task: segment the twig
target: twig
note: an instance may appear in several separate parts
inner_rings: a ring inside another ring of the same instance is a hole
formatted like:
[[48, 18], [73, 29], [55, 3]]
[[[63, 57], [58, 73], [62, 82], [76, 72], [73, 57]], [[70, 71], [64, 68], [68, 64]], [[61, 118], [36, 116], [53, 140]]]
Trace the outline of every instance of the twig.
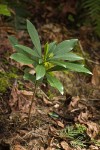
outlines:
[[[85, 57], [85, 53], [81, 44], [79, 40], [79, 44], [80, 50], [81, 50], [84, 57]], [[100, 65], [100, 63], [99, 62], [95, 62], [89, 59], [85, 58], [87, 61], [97, 65]]]
[[30, 120], [32, 107], [36, 93], [37, 83], [36, 81], [35, 85], [32, 98], [30, 107], [29, 107], [28, 120], [28, 125], [30, 125]]

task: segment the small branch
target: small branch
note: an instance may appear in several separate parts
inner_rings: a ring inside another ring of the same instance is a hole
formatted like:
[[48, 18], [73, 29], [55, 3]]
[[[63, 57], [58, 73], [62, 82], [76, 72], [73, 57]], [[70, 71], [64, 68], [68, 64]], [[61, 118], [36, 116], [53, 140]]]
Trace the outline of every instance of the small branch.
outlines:
[[28, 119], [28, 125], [30, 125], [30, 122], [31, 112], [34, 100], [36, 93], [37, 83], [36, 81], [35, 85], [32, 98], [31, 103], [29, 108]]

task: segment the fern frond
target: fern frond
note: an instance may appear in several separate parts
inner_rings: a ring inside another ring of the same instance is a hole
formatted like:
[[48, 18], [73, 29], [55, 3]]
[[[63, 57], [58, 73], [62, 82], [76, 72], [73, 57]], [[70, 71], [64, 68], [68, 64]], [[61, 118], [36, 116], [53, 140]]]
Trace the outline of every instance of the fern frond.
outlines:
[[100, 0], [82, 0], [82, 2], [81, 7], [85, 10], [86, 16], [90, 18], [91, 19], [90, 22], [91, 24], [92, 22], [96, 33], [100, 36]]

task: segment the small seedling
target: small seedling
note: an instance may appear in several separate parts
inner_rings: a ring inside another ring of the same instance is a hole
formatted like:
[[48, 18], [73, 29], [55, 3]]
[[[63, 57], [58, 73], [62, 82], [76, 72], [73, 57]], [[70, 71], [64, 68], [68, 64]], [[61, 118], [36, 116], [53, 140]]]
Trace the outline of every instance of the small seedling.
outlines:
[[31, 64], [33, 65], [35, 70], [35, 74], [31, 74], [30, 69], [25, 69], [24, 74], [24, 79], [29, 80], [33, 82], [35, 87], [33, 93], [34, 93], [33, 96], [29, 110], [29, 116], [28, 114], [29, 121], [28, 121], [30, 124], [30, 117], [32, 106], [36, 92], [37, 87], [42, 83], [45, 78], [47, 82], [47, 83], [51, 85], [53, 87], [59, 90], [59, 91], [62, 95], [64, 93], [64, 89], [62, 83], [54, 76], [53, 71], [63, 71], [67, 70], [71, 71], [82, 72], [90, 74], [92, 73], [87, 69], [85, 68], [83, 64], [79, 64], [77, 61], [83, 60], [83, 58], [71, 52], [78, 41], [78, 39], [76, 39], [66, 40], [60, 43], [53, 42], [49, 43], [47, 42], [44, 46], [44, 50], [42, 51], [39, 37], [37, 31], [32, 23], [28, 20], [27, 21], [27, 29], [33, 43], [34, 47], [33, 49], [19, 44], [16, 38], [12, 36], [10, 37], [9, 38], [10, 41], [14, 49], [15, 48], [16, 49], [16, 53], [12, 54], [10, 58], [20, 63], [27, 64]]
[[69, 142], [71, 146], [75, 148], [79, 147], [83, 148], [86, 147], [86, 140], [88, 140], [88, 135], [87, 137], [86, 130], [87, 128], [83, 125], [79, 124], [75, 124], [75, 126], [68, 126], [61, 130], [60, 129], [59, 136], [62, 138], [69, 139]]

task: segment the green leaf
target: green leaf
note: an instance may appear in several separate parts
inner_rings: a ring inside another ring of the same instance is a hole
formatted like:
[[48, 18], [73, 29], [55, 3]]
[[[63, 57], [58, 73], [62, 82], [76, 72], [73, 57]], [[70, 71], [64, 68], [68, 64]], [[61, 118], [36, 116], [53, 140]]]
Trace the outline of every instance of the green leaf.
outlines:
[[19, 45], [15, 45], [15, 48], [17, 48], [21, 49], [29, 54], [33, 55], [31, 56], [39, 57], [39, 55], [35, 52], [36, 51], [31, 49], [31, 48], [18, 44]]
[[81, 64], [69, 63], [66, 62], [66, 68], [67, 68], [73, 71], [86, 73], [91, 74], [92, 74], [88, 69], [84, 67], [85, 66]]
[[42, 78], [42, 76], [43, 78], [46, 72], [45, 67], [42, 65], [37, 65], [36, 70], [36, 80], [38, 80]]
[[64, 90], [62, 83], [55, 77], [50, 74], [46, 74], [47, 80], [50, 85], [55, 88], [59, 90], [59, 91], [63, 96]]
[[66, 60], [72, 61], [83, 60], [83, 58], [73, 53], [70, 52], [68, 53], [57, 55], [56, 55], [50, 58], [49, 60], [53, 60], [57, 59]]
[[32, 49], [34, 50], [34, 55], [39, 58], [41, 59], [41, 55], [40, 57], [39, 55], [36, 48]]
[[51, 117], [55, 119], [60, 117], [59, 116], [59, 115], [54, 112], [50, 112], [49, 115]]
[[8, 38], [10, 42], [13, 47], [14, 48], [15, 48], [17, 52], [22, 53], [24, 54], [23, 50], [20, 48], [16, 47], [17, 44], [18, 46], [18, 40], [13, 36], [8, 36]]
[[29, 73], [30, 72], [25, 71], [24, 74], [23, 78], [25, 79], [23, 80], [29, 80], [33, 82], [33, 84], [36, 80], [36, 76]]
[[16, 47], [14, 46], [18, 44], [18, 40], [13, 36], [8, 36], [8, 38], [13, 47]]
[[52, 63], [65, 68], [70, 70], [78, 72], [82, 72], [90, 74], [92, 74], [88, 69], [83, 66], [85, 65], [73, 63], [59, 61], [52, 61]]
[[48, 53], [48, 54], [53, 53], [56, 47], [56, 42], [55, 41], [50, 43], [49, 42]]
[[66, 62], [62, 61], [54, 61], [56, 60], [50, 62], [56, 65], [61, 66], [65, 68], [66, 68]]
[[11, 14], [8, 8], [7, 9], [7, 5], [1, 4], [0, 5], [0, 14], [8, 16], [11, 16]]
[[47, 70], [47, 72], [58, 71], [62, 71], [69, 70], [61, 66], [57, 65], [56, 66], [52, 67]]
[[66, 40], [57, 45], [56, 50], [55, 48], [54, 55], [60, 56], [58, 55], [64, 55], [67, 51], [67, 53], [71, 51], [74, 47], [76, 44], [78, 40], [79, 39], [73, 39], [69, 40]]
[[33, 64], [33, 60], [31, 59], [27, 56], [21, 53], [15, 53], [13, 54], [12, 54], [10, 58], [13, 59], [18, 62], [26, 64]]
[[33, 43], [36, 49], [39, 56], [41, 57], [41, 46], [39, 37], [37, 31], [32, 23], [28, 20], [27, 21], [27, 29]]
[[46, 62], [48, 52], [49, 44], [47, 42], [44, 46], [44, 59], [43, 57], [45, 63], [45, 60]]

